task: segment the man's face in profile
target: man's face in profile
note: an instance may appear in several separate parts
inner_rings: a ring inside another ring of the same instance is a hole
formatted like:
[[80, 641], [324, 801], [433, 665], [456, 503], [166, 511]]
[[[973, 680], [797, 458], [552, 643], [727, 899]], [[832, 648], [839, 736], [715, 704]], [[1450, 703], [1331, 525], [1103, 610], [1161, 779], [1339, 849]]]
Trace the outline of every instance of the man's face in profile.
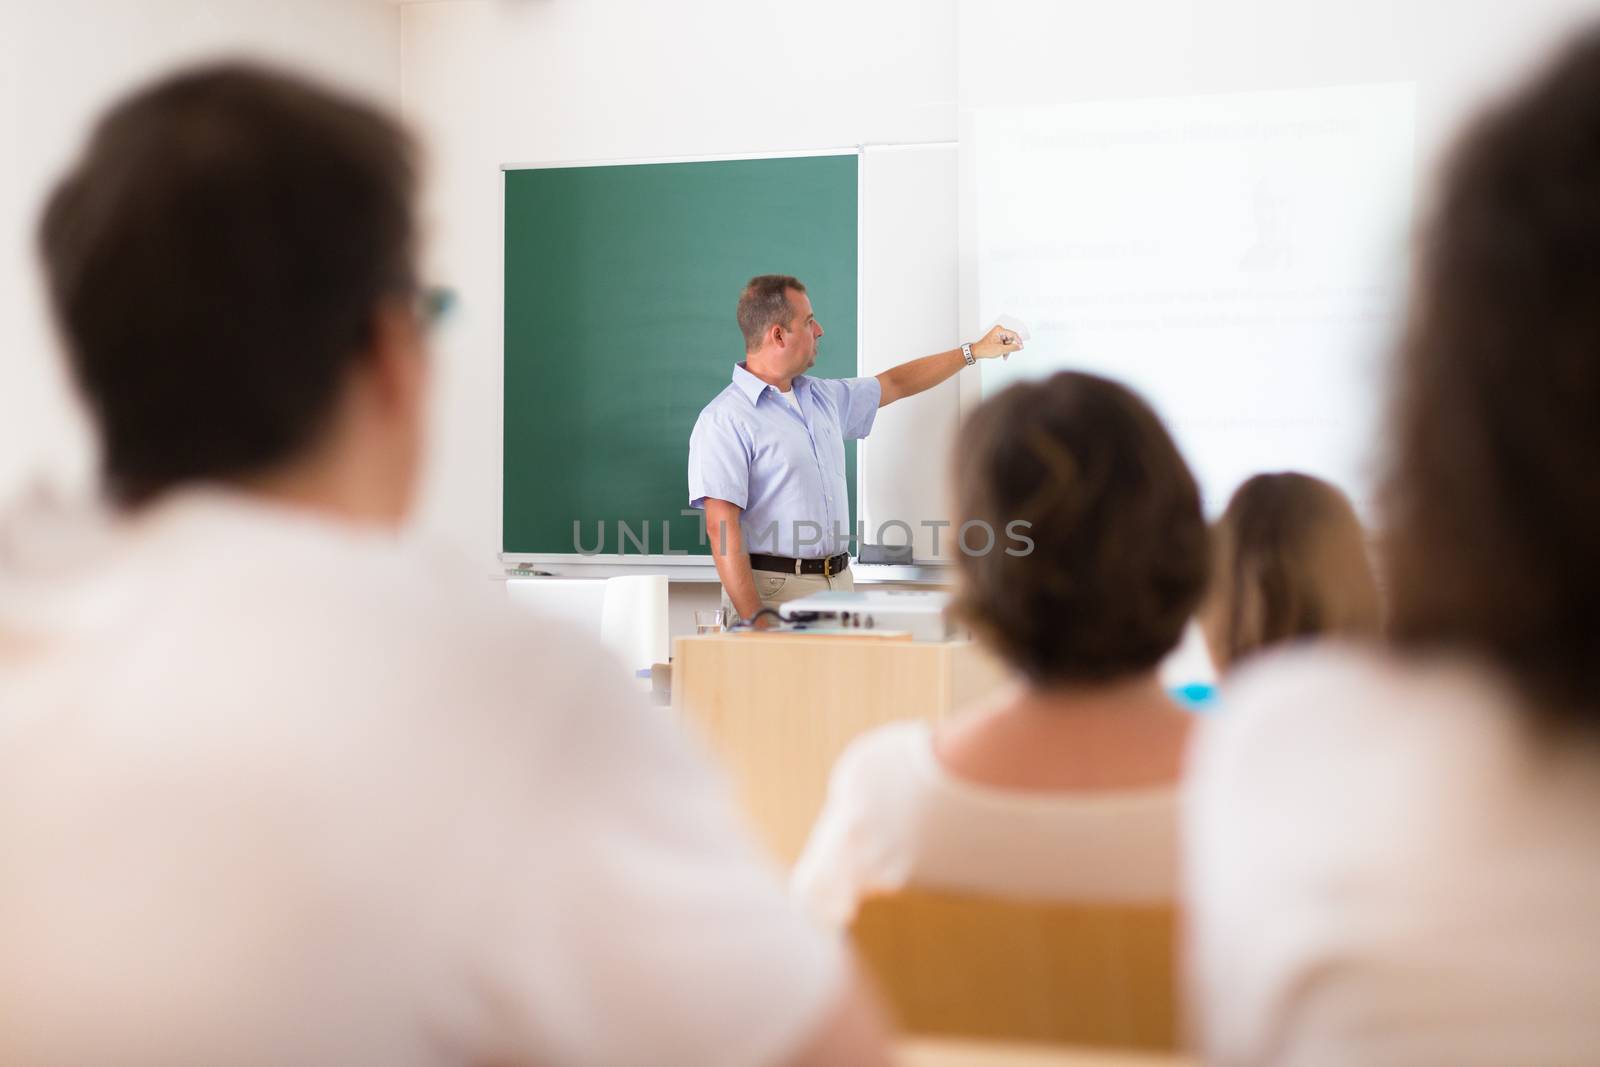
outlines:
[[819, 342], [824, 332], [817, 321], [808, 294], [791, 289], [786, 294], [794, 314], [788, 334], [793, 355], [793, 373], [800, 374], [814, 366], [819, 348]]

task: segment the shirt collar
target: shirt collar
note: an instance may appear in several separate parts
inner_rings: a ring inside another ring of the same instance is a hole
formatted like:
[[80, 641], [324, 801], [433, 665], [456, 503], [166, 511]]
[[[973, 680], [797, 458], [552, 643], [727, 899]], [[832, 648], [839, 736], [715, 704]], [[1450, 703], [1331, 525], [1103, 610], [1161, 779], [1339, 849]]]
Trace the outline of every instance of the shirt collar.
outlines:
[[[732, 381], [752, 404], [756, 403], [763, 392], [771, 386], [748, 370], [743, 362], [735, 364], [732, 374]], [[798, 389], [804, 384], [808, 386], [808, 379], [803, 374], [792, 380], [791, 389]]]

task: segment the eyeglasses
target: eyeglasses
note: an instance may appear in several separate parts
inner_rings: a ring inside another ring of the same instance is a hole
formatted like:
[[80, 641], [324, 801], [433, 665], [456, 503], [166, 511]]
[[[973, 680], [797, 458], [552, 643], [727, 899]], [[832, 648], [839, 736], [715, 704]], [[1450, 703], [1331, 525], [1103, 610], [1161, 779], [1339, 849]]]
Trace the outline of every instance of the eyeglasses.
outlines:
[[437, 328], [453, 309], [457, 302], [457, 293], [448, 287], [438, 286], [426, 286], [419, 291], [416, 298], [418, 315], [425, 326], [430, 329]]

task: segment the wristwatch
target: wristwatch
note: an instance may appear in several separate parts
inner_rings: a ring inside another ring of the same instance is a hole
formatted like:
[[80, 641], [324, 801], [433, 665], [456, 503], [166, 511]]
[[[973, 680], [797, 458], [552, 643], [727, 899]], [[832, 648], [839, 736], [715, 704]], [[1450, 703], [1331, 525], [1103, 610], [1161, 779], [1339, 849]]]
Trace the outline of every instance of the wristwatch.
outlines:
[[973, 354], [971, 343], [963, 343], [960, 347], [966, 365], [971, 366], [976, 363], [976, 359]]

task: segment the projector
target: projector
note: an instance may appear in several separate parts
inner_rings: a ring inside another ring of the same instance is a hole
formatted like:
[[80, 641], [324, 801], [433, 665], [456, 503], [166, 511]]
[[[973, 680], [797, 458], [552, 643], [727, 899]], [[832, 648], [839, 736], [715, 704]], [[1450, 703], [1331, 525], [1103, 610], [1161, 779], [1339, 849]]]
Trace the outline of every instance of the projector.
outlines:
[[914, 641], [944, 641], [954, 634], [946, 616], [950, 595], [940, 591], [873, 591], [829, 591], [817, 593], [779, 605], [779, 613], [786, 622], [799, 625], [818, 624], [819, 629], [859, 632], [908, 632]]

